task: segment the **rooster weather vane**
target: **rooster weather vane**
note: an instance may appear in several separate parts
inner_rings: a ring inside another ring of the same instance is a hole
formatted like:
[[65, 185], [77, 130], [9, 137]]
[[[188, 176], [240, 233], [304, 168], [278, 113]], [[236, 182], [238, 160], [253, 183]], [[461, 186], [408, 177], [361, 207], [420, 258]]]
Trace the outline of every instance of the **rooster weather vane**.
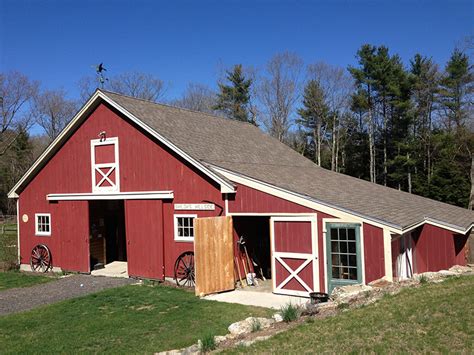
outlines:
[[109, 79], [105, 77], [105, 73], [103, 72], [107, 71], [102, 62], [99, 64], [95, 66], [97, 67], [95, 67], [98, 80], [102, 89], [104, 89], [105, 82]]

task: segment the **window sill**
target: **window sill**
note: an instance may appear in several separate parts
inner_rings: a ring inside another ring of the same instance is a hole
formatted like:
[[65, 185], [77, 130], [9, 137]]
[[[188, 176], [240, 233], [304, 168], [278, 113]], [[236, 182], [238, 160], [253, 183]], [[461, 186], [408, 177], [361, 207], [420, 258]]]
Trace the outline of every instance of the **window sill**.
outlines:
[[35, 236], [40, 237], [50, 237], [51, 235], [51, 233], [46, 234], [46, 233], [44, 234], [40, 233], [36, 233]]
[[194, 242], [194, 238], [174, 238], [174, 241], [177, 242]]

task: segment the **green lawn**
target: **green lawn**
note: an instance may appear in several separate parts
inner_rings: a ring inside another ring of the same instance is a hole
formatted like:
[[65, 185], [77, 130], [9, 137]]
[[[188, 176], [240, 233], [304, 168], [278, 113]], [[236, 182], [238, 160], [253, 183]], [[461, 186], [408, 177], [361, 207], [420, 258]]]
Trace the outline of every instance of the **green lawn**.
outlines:
[[256, 343], [248, 349], [237, 348], [228, 352], [281, 353], [394, 353], [474, 353], [474, 276], [465, 276], [458, 278], [451, 278], [439, 284], [427, 284], [417, 288], [406, 289], [396, 296], [386, 296], [377, 303], [361, 308], [348, 310], [337, 316], [304, 324], [276, 336], [266, 341]]
[[11, 288], [22, 287], [26, 287], [47, 282], [54, 280], [54, 277], [50, 276], [39, 275], [31, 274], [27, 274], [21, 273], [17, 271], [10, 271], [8, 272], [0, 272], [0, 291]]
[[76, 353], [80, 352], [95, 353], [148, 353], [179, 348], [191, 345], [206, 334], [223, 335], [227, 333], [227, 328], [232, 322], [240, 320], [252, 315], [271, 315], [270, 311], [266, 309], [201, 300], [188, 291], [162, 286], [151, 287], [132, 285], [104, 291], [91, 295], [62, 302], [27, 312], [0, 317], [0, 353]]

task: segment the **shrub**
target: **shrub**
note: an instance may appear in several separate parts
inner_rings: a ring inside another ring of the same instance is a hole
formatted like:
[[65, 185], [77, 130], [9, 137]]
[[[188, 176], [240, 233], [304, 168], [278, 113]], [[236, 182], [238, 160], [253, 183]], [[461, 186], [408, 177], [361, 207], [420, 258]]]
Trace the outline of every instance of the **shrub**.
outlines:
[[260, 331], [262, 328], [262, 326], [260, 320], [256, 318], [253, 318], [251, 326], [251, 331], [254, 332]]
[[419, 279], [419, 283], [422, 284], [426, 284], [428, 282], [428, 278], [424, 275], [421, 275]]
[[343, 310], [349, 308], [349, 304], [345, 302], [338, 304], [337, 307], [338, 310]]
[[214, 340], [214, 335], [210, 333], [209, 333], [200, 339], [201, 347], [201, 351], [204, 352], [208, 352], [214, 350], [216, 347], [215, 338]]
[[288, 323], [294, 321], [299, 318], [300, 312], [299, 307], [296, 305], [291, 304], [291, 302], [280, 308], [281, 315], [284, 321]]

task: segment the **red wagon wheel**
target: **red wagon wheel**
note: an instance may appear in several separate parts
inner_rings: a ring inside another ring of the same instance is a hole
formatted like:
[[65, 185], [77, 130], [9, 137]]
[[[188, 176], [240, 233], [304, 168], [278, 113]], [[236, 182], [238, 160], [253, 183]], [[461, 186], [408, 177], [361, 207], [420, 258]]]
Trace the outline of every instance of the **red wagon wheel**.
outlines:
[[181, 254], [177, 259], [175, 263], [174, 271], [174, 275], [176, 282], [178, 286], [182, 286], [193, 287], [195, 284], [195, 280], [194, 257], [194, 253], [190, 251]]
[[42, 244], [37, 244], [32, 250], [30, 260], [30, 264], [32, 271], [37, 272], [45, 272], [49, 271], [52, 267], [52, 260], [51, 253], [49, 249], [46, 245]]

